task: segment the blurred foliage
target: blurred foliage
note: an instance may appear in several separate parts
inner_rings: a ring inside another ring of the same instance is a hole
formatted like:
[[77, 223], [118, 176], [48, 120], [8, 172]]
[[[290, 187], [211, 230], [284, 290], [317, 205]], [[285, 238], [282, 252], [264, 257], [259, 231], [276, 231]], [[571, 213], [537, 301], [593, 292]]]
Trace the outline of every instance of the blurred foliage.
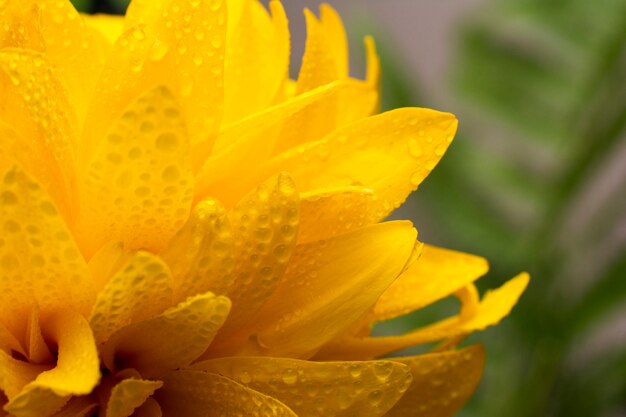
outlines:
[[[626, 342], [615, 335], [626, 319], [626, 169], [626, 0], [604, 0], [593, 2], [582, 0], [502, 0], [488, 2], [466, 21], [460, 32], [453, 70], [453, 85], [446, 103], [459, 103], [455, 111], [461, 119], [461, 130], [448, 154], [410, 202], [436, 222], [439, 243], [483, 254], [493, 263], [488, 286], [514, 272], [526, 268], [533, 277], [532, 284], [509, 320], [487, 334], [489, 358], [483, 389], [462, 414], [467, 416], [512, 417], [560, 416], [577, 417], [626, 415]], [[412, 81], [400, 75], [392, 61], [386, 60], [385, 76], [397, 77], [385, 91], [389, 108], [404, 105], [411, 99], [401, 87]]]
[[123, 13], [125, 10], [130, 0], [70, 0], [75, 5], [76, 9], [82, 12], [95, 13]]

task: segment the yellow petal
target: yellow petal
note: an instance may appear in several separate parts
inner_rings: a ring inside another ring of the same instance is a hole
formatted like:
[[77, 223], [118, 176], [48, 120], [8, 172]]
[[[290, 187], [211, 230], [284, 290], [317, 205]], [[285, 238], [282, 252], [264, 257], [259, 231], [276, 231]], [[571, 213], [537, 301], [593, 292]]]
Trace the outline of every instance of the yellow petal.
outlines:
[[111, 129], [89, 165], [84, 183], [77, 229], [86, 255], [90, 256], [105, 242], [111, 240], [124, 242], [125, 249], [147, 248], [157, 252], [168, 241], [183, 224], [190, 211], [193, 191], [193, 184], [188, 137], [184, 122], [179, 112], [176, 100], [165, 87], [156, 87], [130, 105]]
[[109, 281], [128, 261], [134, 255], [130, 252], [125, 252], [123, 248], [123, 243], [119, 242], [110, 242], [106, 244], [89, 260], [88, 265], [96, 292], [100, 293], [105, 286]]
[[405, 394], [384, 417], [452, 417], [471, 396], [480, 382], [484, 365], [484, 349], [480, 346], [474, 345], [461, 350], [427, 354], [410, 357], [393, 358], [394, 361], [400, 362], [409, 366], [413, 375], [413, 382]]
[[9, 36], [2, 36], [2, 47], [16, 47], [44, 52], [54, 68], [79, 120], [82, 120], [98, 76], [105, 52], [96, 38], [97, 34], [83, 21], [70, 2], [63, 0], [24, 0], [4, 7], [2, 19], [5, 28], [9, 29]]
[[60, 411], [67, 403], [71, 398], [68, 396], [60, 396], [48, 389], [38, 386], [27, 386], [18, 396], [5, 405], [4, 410], [8, 411], [10, 416], [19, 417], [48, 417]]
[[428, 245], [424, 245], [421, 255], [417, 261], [403, 273], [397, 279], [380, 298], [374, 308], [374, 321], [381, 321], [396, 317], [416, 310], [430, 304], [451, 294], [457, 290], [474, 281], [487, 272], [488, 268], [487, 262], [484, 258]]
[[41, 8], [39, 23], [45, 43], [46, 53], [59, 76], [79, 121], [83, 120], [94, 90], [104, 59], [105, 51], [100, 48], [95, 36], [94, 30], [89, 27], [70, 2], [63, 0], [47, 0], [43, 1], [29, 1]]
[[289, 36], [287, 18], [280, 2], [274, 1], [270, 4], [272, 15], [268, 14], [261, 2], [253, 1], [229, 0], [227, 4], [228, 8], [228, 25], [227, 44], [224, 68], [225, 109], [223, 123], [228, 124], [261, 110], [272, 103], [288, 75], [289, 53]]
[[28, 355], [27, 350], [25, 350], [16, 337], [8, 330], [6, 326], [0, 323], [0, 350], [5, 352], [9, 352], [13, 351], [25, 357], [29, 356]]
[[297, 417], [295, 413], [282, 403], [275, 399], [248, 388], [228, 378], [219, 375], [201, 371], [174, 371], [163, 378], [164, 386], [154, 394], [156, 398], [166, 416], [204, 417], [209, 416], [229, 417], [250, 416], [277, 417]]
[[54, 414], [53, 417], [85, 417], [90, 416], [92, 412], [96, 409], [97, 405], [94, 400], [90, 397], [81, 396], [83, 397], [73, 397], [59, 412]]
[[347, 77], [347, 60], [345, 40], [345, 34], [337, 36], [340, 23], [338, 16], [332, 14], [330, 6], [325, 7], [326, 18], [335, 17], [333, 28], [332, 39], [326, 28], [309, 9], [304, 10], [306, 22], [307, 36], [304, 55], [296, 86], [296, 94], [304, 92], [339, 79]]
[[100, 14], [90, 15], [92, 14], [84, 14], [82, 16], [88, 26], [92, 27], [100, 35], [112, 46], [122, 34], [124, 30], [124, 17], [116, 15]]
[[218, 295], [227, 293], [231, 286], [234, 278], [233, 273], [234, 264], [233, 255], [233, 247], [234, 243], [230, 223], [224, 208], [216, 200], [208, 199], [199, 203], [194, 209], [186, 224], [171, 241], [168, 246], [160, 255], [169, 266], [172, 272], [173, 280], [174, 302], [180, 302], [190, 296], [210, 291]]
[[338, 73], [340, 75], [348, 75], [348, 45], [346, 32], [340, 17], [334, 8], [327, 4], [322, 4], [320, 7], [320, 22], [328, 40], [328, 46]]
[[364, 215], [369, 211], [368, 207], [372, 207], [376, 198], [372, 190], [364, 187], [354, 186], [348, 186], [329, 189], [315, 190], [301, 194], [300, 223], [297, 243], [301, 244], [325, 239], [366, 226], [372, 220]]
[[388, 361], [354, 362], [312, 362], [286, 358], [232, 357], [206, 361], [194, 365], [193, 369], [203, 370], [227, 377], [247, 387], [280, 401], [289, 407], [300, 417], [316, 417], [321, 409], [326, 417], [339, 416], [363, 416], [374, 417], [381, 416], [393, 406], [411, 384], [411, 375], [407, 367], [399, 363]]
[[95, 298], [87, 267], [66, 226], [49, 198], [39, 186], [18, 169], [13, 169], [4, 175], [0, 184], [0, 222], [3, 226], [3, 244], [0, 248], [0, 269], [2, 276], [0, 283], [0, 319], [18, 339], [24, 334], [33, 306], [38, 305], [42, 314], [61, 308], [72, 308], [83, 313], [87, 314]]
[[445, 339], [464, 335], [497, 324], [500, 320], [508, 315], [527, 286], [529, 279], [528, 274], [522, 273], [495, 290], [488, 292], [470, 316], [462, 312], [458, 315], [400, 336], [378, 337], [349, 337], [325, 346], [317, 355], [315, 359], [324, 360], [335, 360], [345, 358], [367, 359], [377, 357], [415, 345], [439, 341]]
[[[277, 143], [276, 150], [281, 152], [291, 147], [322, 138], [327, 134], [340, 127], [372, 114], [378, 99], [378, 95], [374, 84], [351, 80], [353, 87], [323, 102], [309, 107], [291, 119], [286, 121]], [[348, 60], [346, 36], [339, 15], [329, 6], [324, 4], [321, 8], [321, 18], [320, 22], [309, 10], [304, 10], [307, 26], [307, 38], [303, 60], [295, 90], [296, 95], [334, 81], [348, 79]]]
[[109, 281], [104, 288], [98, 295], [89, 320], [96, 340], [100, 344], [107, 340], [111, 334], [126, 325], [151, 318], [162, 312], [172, 304], [172, 279], [167, 265], [158, 257], [147, 252], [137, 252], [128, 261]]
[[32, 176], [47, 192], [57, 207], [62, 207], [62, 212], [68, 219], [68, 203], [62, 179], [63, 175], [58, 166], [50, 154], [48, 149], [35, 141], [28, 141], [12, 127], [0, 121], [0, 166], [1, 172], [6, 172], [12, 167], [16, 165], [22, 168]]
[[27, 340], [28, 358], [30, 363], [51, 363], [54, 359], [43, 337], [40, 325], [40, 312], [36, 305], [32, 311], [27, 331]]
[[52, 368], [52, 365], [34, 365], [22, 360], [15, 359], [3, 350], [0, 350], [0, 388], [9, 399], [13, 398], [22, 391], [23, 387], [34, 380], [40, 373]]
[[236, 263], [234, 273], [235, 281], [228, 294], [233, 303], [232, 311], [215, 344], [219, 344], [232, 338], [232, 332], [237, 332], [254, 318], [261, 307], [274, 292], [287, 267], [296, 242], [298, 223], [299, 199], [292, 181], [286, 174], [281, 174], [261, 185], [238, 203], [229, 215], [234, 237], [234, 251], [236, 260], [246, 260]]
[[[112, 46], [108, 58], [103, 67], [95, 89], [99, 93], [94, 95], [87, 112], [81, 134], [79, 154], [79, 161], [84, 165], [90, 162], [94, 153], [105, 139], [106, 135], [110, 128], [119, 118], [127, 107], [138, 97], [158, 85], [164, 85], [161, 75], [154, 65], [150, 65], [150, 57], [155, 44], [155, 38], [153, 34], [145, 31], [145, 26], [127, 28]], [[86, 168], [81, 165], [81, 173]]]
[[170, 370], [177, 369], [188, 365], [205, 351], [228, 315], [231, 302], [225, 297], [208, 293], [192, 297], [176, 306], [169, 309], [155, 318], [130, 325], [113, 334], [101, 349], [102, 360], [109, 369], [122, 368], [131, 368], [136, 369], [147, 378], [157, 377]]
[[305, 358], [314, 353], [321, 346], [344, 331], [370, 308], [401, 271], [412, 251], [417, 233], [409, 222], [388, 222], [364, 228], [324, 241], [298, 246], [292, 257], [284, 279], [256, 318], [257, 327], [251, 341], [242, 351], [271, 356], [284, 356]]
[[[76, 124], [66, 93], [47, 58], [35, 51], [12, 49], [5, 49], [0, 52], [0, 87], [3, 92], [3, 100], [12, 105], [0, 107], [0, 119], [10, 123], [21, 138], [27, 138], [33, 151], [42, 157], [38, 164], [46, 163], [51, 178], [38, 177], [65, 217], [69, 218], [70, 206], [71, 202], [68, 197], [73, 189], [76, 136], [75, 132]], [[34, 174], [41, 174], [43, 169], [39, 168]]]
[[125, 379], [113, 387], [106, 408], [106, 417], [128, 417], [133, 415], [134, 410], [144, 404], [147, 399], [158, 389], [164, 384], [159, 381], [155, 381], [135, 379]]
[[415, 190], [440, 159], [453, 137], [457, 123], [453, 115], [426, 109], [406, 108], [391, 111], [364, 119], [334, 132], [322, 140], [294, 148], [279, 155], [264, 166], [260, 177], [266, 177], [275, 172], [286, 171], [290, 173], [301, 192], [325, 188], [352, 186], [362, 186], [372, 189], [378, 198], [373, 210], [365, 214], [374, 222], [386, 217], [390, 212], [405, 200], [409, 193]]
[[226, 127], [221, 131], [213, 148], [211, 148], [212, 140], [208, 139], [194, 148], [194, 167], [199, 168], [196, 183], [196, 201], [209, 195], [220, 200], [227, 208], [231, 207], [251, 189], [258, 184], [259, 179], [258, 172], [260, 164], [273, 156], [282, 127], [285, 122], [306, 113], [306, 109], [312, 106], [323, 105], [343, 91], [354, 88], [354, 84], [346, 81], [325, 85], [290, 99]]
[[100, 369], [97, 349], [88, 322], [79, 314], [66, 310], [52, 315], [46, 319], [42, 327], [45, 331], [44, 337], [58, 346], [58, 357], [56, 366], [52, 369], [40, 373], [35, 380], [26, 385], [20, 394], [15, 397], [5, 406], [5, 410], [18, 417], [41, 416], [49, 416], [59, 410], [69, 399], [73, 395], [85, 395], [90, 393], [97, 384], [100, 378]]

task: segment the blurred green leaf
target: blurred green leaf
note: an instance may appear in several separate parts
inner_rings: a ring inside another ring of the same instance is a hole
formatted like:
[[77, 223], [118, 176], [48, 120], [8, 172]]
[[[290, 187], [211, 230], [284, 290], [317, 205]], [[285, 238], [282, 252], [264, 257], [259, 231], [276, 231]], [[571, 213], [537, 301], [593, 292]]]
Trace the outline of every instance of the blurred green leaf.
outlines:
[[93, 0], [71, 0], [73, 5], [77, 10], [82, 12], [86, 12], [90, 11], [92, 6], [94, 2]]
[[[438, 243], [479, 252], [490, 259], [499, 280], [520, 269], [530, 269], [533, 283], [503, 327], [490, 332], [492, 350], [484, 384], [490, 387], [461, 415], [530, 417], [543, 416], [573, 417], [604, 416], [626, 407], [624, 382], [617, 383], [611, 378], [623, 377], [626, 349], [603, 358], [597, 369], [569, 364], [565, 358], [585, 332], [600, 325], [617, 306], [626, 305], [626, 237], [618, 232], [626, 223], [626, 177], [616, 182], [603, 193], [611, 196], [602, 204], [588, 204], [595, 185], [610, 187], [599, 179], [626, 162], [626, 152], [621, 159], [614, 157], [626, 139], [626, 1], [620, 0], [502, 0], [489, 2], [466, 21], [460, 33], [451, 94], [464, 104], [455, 110], [463, 122], [456, 139], [442, 162], [409, 203], [437, 220]], [[404, 105], [405, 98], [400, 95], [389, 107]], [[583, 207], [596, 207], [591, 214]], [[505, 334], [505, 339], [497, 339], [496, 334]]]

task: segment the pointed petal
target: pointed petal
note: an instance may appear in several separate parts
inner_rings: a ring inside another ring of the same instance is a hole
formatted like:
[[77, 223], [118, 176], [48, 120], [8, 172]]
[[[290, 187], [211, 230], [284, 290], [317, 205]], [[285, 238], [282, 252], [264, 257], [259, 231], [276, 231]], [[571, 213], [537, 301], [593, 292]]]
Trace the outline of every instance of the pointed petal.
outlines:
[[[276, 399], [288, 406], [300, 417], [310, 417], [317, 416], [320, 409], [324, 409], [324, 416], [328, 417], [349, 415], [375, 417], [381, 416], [394, 405], [410, 385], [411, 377], [408, 367], [391, 361], [351, 362], [312, 362], [286, 358], [254, 357], [230, 357], [201, 362], [193, 366], [193, 369], [203, 370], [227, 377], [247, 387]], [[327, 394], [332, 389], [332, 395]]]
[[5, 28], [9, 29], [8, 36], [0, 36], [0, 47], [15, 47], [43, 52], [54, 68], [79, 120], [82, 120], [99, 74], [105, 51], [92, 28], [85, 24], [83, 19], [69, 2], [64, 0], [25, 0], [4, 7], [2, 19]]
[[88, 265], [90, 271], [96, 292], [100, 293], [109, 281], [129, 260], [134, 254], [124, 251], [122, 242], [110, 242], [106, 244], [89, 260]]
[[193, 187], [188, 136], [175, 99], [165, 87], [156, 87], [130, 105], [109, 132], [89, 165], [84, 183], [77, 229], [87, 255], [92, 255], [104, 242], [112, 240], [123, 242], [127, 250], [147, 248], [157, 252], [180, 228], [189, 214], [192, 199]]
[[301, 194], [300, 223], [297, 243], [302, 244], [325, 239], [363, 227], [370, 223], [370, 219], [364, 215], [375, 202], [376, 197], [371, 189], [357, 186], [349, 186], [329, 189], [316, 190]]
[[15, 397], [5, 406], [5, 410], [18, 417], [50, 416], [60, 409], [73, 395], [85, 395], [90, 393], [100, 380], [100, 369], [97, 349], [89, 325], [82, 315], [69, 311], [62, 311], [47, 318], [43, 326], [45, 333], [44, 337], [58, 346], [58, 357], [56, 367], [39, 374], [36, 379], [25, 386], [20, 394]]
[[40, 8], [39, 23], [45, 44], [45, 52], [58, 74], [79, 121], [83, 120], [94, 91], [97, 80], [103, 63], [105, 50], [100, 47], [93, 29], [85, 24], [83, 17], [75, 10], [71, 3], [65, 0], [46, 0], [42, 1], [31, 1]]
[[72, 308], [86, 315], [93, 303], [95, 296], [87, 267], [64, 222], [45, 192], [19, 169], [13, 169], [5, 174], [0, 184], [0, 222], [4, 229], [2, 237], [3, 244], [0, 248], [0, 269], [2, 276], [0, 283], [0, 318], [11, 332], [19, 338], [24, 334], [31, 309], [37, 304], [42, 313], [62, 308]]
[[231, 286], [234, 278], [233, 273], [234, 266], [233, 251], [234, 240], [229, 220], [225, 210], [216, 200], [208, 199], [199, 203], [194, 209], [187, 223], [170, 242], [168, 246], [160, 255], [169, 266], [173, 275], [174, 302], [180, 302], [188, 297], [209, 291], [219, 295], [227, 293]]
[[403, 273], [397, 279], [380, 298], [374, 308], [374, 314], [373, 321], [382, 321], [403, 315], [416, 310], [448, 296], [486, 273], [488, 269], [487, 261], [481, 257], [427, 245], [424, 245], [421, 255], [417, 261]]
[[98, 344], [105, 342], [113, 333], [126, 325], [154, 317], [170, 306], [172, 302], [172, 278], [166, 264], [158, 257], [147, 252], [136, 252], [128, 261], [109, 281], [99, 294], [91, 313], [89, 321]]
[[270, 356], [308, 357], [321, 346], [344, 331], [355, 322], [370, 308], [401, 271], [412, 251], [416, 236], [416, 231], [409, 222], [388, 222], [364, 228], [324, 241], [298, 246], [293, 255], [284, 278], [275, 292], [255, 319], [257, 324], [252, 338], [242, 351], [257, 352]]
[[209, 195], [220, 200], [227, 208], [231, 207], [248, 192], [258, 184], [259, 165], [270, 158], [274, 154], [283, 124], [305, 113], [307, 108], [316, 105], [323, 106], [343, 91], [354, 88], [354, 84], [346, 81], [328, 84], [292, 98], [226, 127], [221, 131], [213, 148], [212, 141], [208, 139], [194, 148], [194, 167], [199, 168], [196, 183], [196, 201]]
[[54, 359], [43, 337], [40, 325], [40, 312], [36, 305], [32, 311], [27, 331], [27, 338], [28, 358], [30, 363], [40, 364], [43, 363], [51, 363]]
[[471, 396], [480, 382], [484, 365], [484, 349], [480, 346], [474, 345], [461, 350], [427, 354], [411, 357], [392, 358], [409, 366], [413, 375], [413, 382], [405, 394], [384, 417], [452, 417]]
[[235, 281], [228, 294], [233, 303], [232, 311], [216, 342], [218, 344], [231, 339], [233, 332], [237, 332], [254, 318], [261, 307], [274, 292], [286, 269], [296, 242], [298, 223], [299, 199], [292, 181], [286, 174], [281, 174], [264, 183], [237, 204], [229, 215], [234, 235], [234, 250], [236, 262], [234, 273]]
[[373, 190], [378, 199], [375, 209], [365, 214], [374, 222], [386, 217], [391, 211], [404, 201], [410, 192], [415, 190], [440, 159], [451, 141], [456, 128], [456, 119], [452, 115], [427, 109], [407, 108], [395, 110], [367, 118], [334, 132], [322, 140], [297, 147], [283, 153], [264, 165], [260, 177], [266, 177], [276, 172], [285, 171], [290, 172], [301, 193], [317, 189], [348, 186], [363, 186]]
[[164, 384], [159, 381], [155, 381], [135, 379], [124, 379], [113, 388], [106, 407], [106, 417], [128, 417], [132, 415], [136, 408], [140, 407], [153, 393]]
[[117, 367], [137, 369], [144, 376], [148, 378], [158, 377], [165, 372], [187, 366], [207, 349], [216, 333], [227, 317], [230, 307], [230, 301], [225, 297], [208, 293], [192, 297], [152, 319], [130, 325], [113, 334], [101, 349], [102, 360], [108, 368], [113, 370]]
[[[347, 54], [341, 55], [341, 49], [347, 50], [347, 46], [336, 45], [335, 42], [339, 39], [332, 39], [322, 22], [320, 22], [310, 10], [305, 9], [304, 13], [306, 22], [307, 36], [304, 55], [296, 86], [296, 94], [308, 91], [312, 89], [339, 79], [347, 78]], [[327, 21], [330, 16], [330, 7], [326, 7]], [[339, 41], [345, 43], [345, 34], [343, 34], [344, 39]], [[337, 24], [341, 25], [340, 20]], [[333, 29], [337, 29], [336, 25]]]
[[164, 386], [155, 393], [155, 397], [163, 410], [164, 416], [209, 417], [230, 417], [249, 416], [278, 417], [297, 417], [295, 413], [282, 403], [275, 399], [248, 388], [228, 378], [215, 374], [199, 371], [175, 371], [168, 374], [163, 378]]
[[82, 16], [88, 26], [92, 28], [100, 35], [104, 38], [109, 45], [109, 47], [113, 45], [122, 34], [124, 30], [124, 17], [122, 16], [105, 14], [86, 14]]
[[4, 351], [0, 349], [0, 389], [10, 400], [22, 391], [23, 387], [34, 380], [39, 374], [52, 368], [52, 365], [37, 365], [31, 364], [22, 360], [15, 359]]
[[[12, 124], [20, 137], [27, 138], [34, 151], [43, 158], [38, 163], [48, 163], [50, 178], [41, 178], [42, 183], [66, 218], [68, 218], [71, 202], [68, 197], [73, 189], [75, 151], [76, 145], [76, 122], [65, 91], [47, 57], [35, 51], [12, 49], [5, 49], [0, 52], [0, 83], [3, 93], [3, 100], [12, 105], [0, 107], [0, 118]], [[34, 174], [42, 173], [39, 168]]]
[[224, 75], [225, 104], [223, 123], [228, 124], [261, 110], [271, 104], [288, 76], [289, 54], [289, 33], [287, 19], [281, 4], [276, 1], [271, 3], [272, 16], [270, 16], [262, 4], [256, 1], [229, 0], [227, 4], [228, 8], [228, 28]]
[[349, 337], [325, 346], [315, 357], [319, 360], [335, 360], [345, 358], [367, 359], [377, 357], [415, 345], [439, 341], [449, 338], [460, 336], [497, 324], [500, 320], [507, 316], [527, 286], [529, 279], [528, 274], [524, 273], [510, 280], [499, 288], [487, 293], [476, 307], [471, 309], [473, 314], [468, 314], [463, 311], [458, 315], [400, 336], [378, 337]]

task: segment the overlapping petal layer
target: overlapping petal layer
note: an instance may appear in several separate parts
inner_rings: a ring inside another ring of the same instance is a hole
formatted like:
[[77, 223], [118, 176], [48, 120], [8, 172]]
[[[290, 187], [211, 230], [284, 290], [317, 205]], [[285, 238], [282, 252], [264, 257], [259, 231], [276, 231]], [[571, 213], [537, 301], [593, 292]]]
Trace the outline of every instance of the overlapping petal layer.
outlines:
[[[0, 2], [0, 238], [0, 385], [4, 414], [21, 417], [102, 415], [108, 417], [231, 416], [451, 416], [469, 397], [480, 379], [484, 357], [480, 347], [455, 348], [461, 337], [494, 324], [507, 315], [529, 282], [523, 274], [480, 299], [472, 283], [488, 270], [483, 258], [417, 243], [417, 232], [409, 222], [380, 222], [415, 190], [440, 160], [452, 140], [458, 123], [452, 115], [427, 109], [404, 108], [377, 115], [379, 64], [372, 39], [366, 39], [367, 73], [365, 81], [349, 77], [346, 35], [339, 16], [329, 5], [321, 6], [319, 18], [306, 10], [307, 38], [302, 67], [296, 81], [288, 78], [290, 42], [287, 19], [279, 0], [272, 0], [267, 9], [257, 0], [133, 0], [125, 17], [80, 16], [67, 0], [15, 1]], [[370, 324], [412, 312], [451, 295], [462, 301], [460, 314], [400, 336], [371, 337]], [[378, 357], [416, 344], [442, 341], [441, 352], [382, 360]]]

